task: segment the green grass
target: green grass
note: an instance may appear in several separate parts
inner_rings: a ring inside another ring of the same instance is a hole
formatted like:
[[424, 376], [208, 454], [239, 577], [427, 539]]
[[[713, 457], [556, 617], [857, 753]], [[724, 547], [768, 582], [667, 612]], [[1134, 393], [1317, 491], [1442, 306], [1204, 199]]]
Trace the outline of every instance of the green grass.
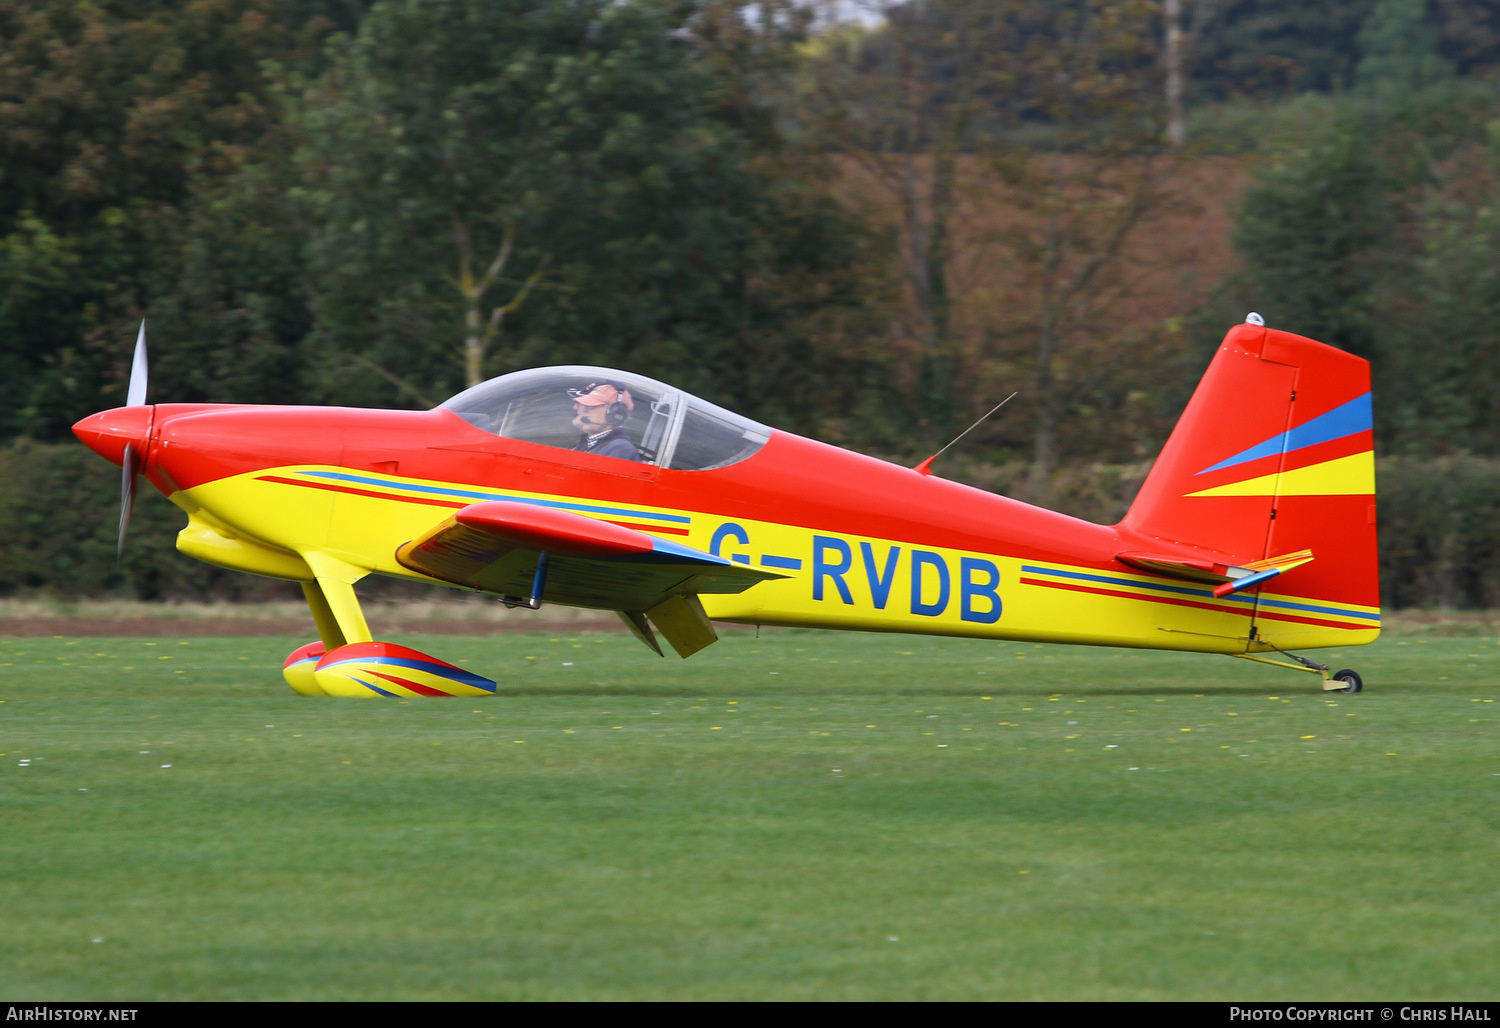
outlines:
[[1496, 999], [1500, 907], [1500, 642], [1491, 638], [1393, 638], [1331, 658], [1365, 674], [1366, 694], [1323, 696], [1312, 677], [1217, 657], [899, 637], [788, 632], [734, 633], [688, 662], [657, 659], [624, 635], [407, 638], [402, 641], [501, 678], [499, 699], [401, 702], [300, 699], [279, 681], [279, 663], [298, 639], [3, 639], [0, 653], [0, 994], [12, 999], [562, 999], [685, 998], [968, 999]]

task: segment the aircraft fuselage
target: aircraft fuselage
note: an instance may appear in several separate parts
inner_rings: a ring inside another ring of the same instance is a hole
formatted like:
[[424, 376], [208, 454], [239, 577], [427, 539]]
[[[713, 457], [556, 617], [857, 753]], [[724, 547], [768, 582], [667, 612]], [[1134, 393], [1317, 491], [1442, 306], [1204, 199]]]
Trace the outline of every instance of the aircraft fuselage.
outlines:
[[736, 594], [700, 596], [709, 617], [734, 622], [1237, 653], [1268, 649], [1253, 640], [1252, 623], [1295, 639], [1300, 647], [1368, 642], [1379, 630], [1366, 607], [1263, 592], [1217, 598], [1202, 584], [1143, 573], [1115, 558], [1137, 548], [1191, 559], [1195, 548], [1091, 523], [777, 430], [759, 451], [739, 462], [710, 470], [677, 470], [506, 438], [481, 430], [449, 410], [401, 411], [346, 408], [163, 404], [105, 412], [79, 424], [79, 435], [108, 457], [114, 440], [132, 439], [145, 450], [145, 476], [190, 516], [178, 547], [195, 557], [238, 570], [301, 581], [339, 570], [352, 581], [367, 573], [436, 582], [399, 564], [395, 551], [459, 509], [484, 500], [513, 500], [549, 506], [646, 532], [739, 563], [786, 575]]

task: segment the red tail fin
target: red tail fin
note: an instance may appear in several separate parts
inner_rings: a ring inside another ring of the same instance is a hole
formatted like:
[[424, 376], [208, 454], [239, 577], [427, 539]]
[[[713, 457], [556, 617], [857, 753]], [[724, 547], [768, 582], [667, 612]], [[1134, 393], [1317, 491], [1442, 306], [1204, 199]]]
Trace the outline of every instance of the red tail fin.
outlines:
[[1379, 628], [1371, 397], [1369, 363], [1348, 353], [1299, 336], [1246, 323], [1229, 331], [1120, 528], [1146, 539], [1191, 547], [1242, 565], [1310, 548], [1314, 557], [1265, 587], [1288, 600], [1259, 602], [1256, 620], [1261, 636], [1279, 645], [1315, 645], [1316, 628]]

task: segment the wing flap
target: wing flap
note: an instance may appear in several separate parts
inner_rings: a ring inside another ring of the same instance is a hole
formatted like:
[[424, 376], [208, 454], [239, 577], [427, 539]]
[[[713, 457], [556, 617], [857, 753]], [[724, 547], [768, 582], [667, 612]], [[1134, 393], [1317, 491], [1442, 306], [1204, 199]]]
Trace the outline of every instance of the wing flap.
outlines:
[[659, 656], [664, 656], [645, 613], [637, 611], [621, 611], [616, 612], [622, 621], [635, 637]]
[[670, 596], [647, 612], [651, 621], [662, 633], [682, 658], [686, 658], [716, 641], [718, 637], [697, 595], [691, 594]]

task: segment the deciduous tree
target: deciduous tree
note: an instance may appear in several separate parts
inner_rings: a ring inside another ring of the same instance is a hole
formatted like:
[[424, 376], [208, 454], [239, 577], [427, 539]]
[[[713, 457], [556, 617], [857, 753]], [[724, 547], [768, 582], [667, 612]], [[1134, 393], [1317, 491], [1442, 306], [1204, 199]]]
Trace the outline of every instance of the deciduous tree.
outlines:
[[630, 366], [759, 414], [781, 394], [800, 394], [793, 421], [805, 428], [859, 377], [868, 357], [850, 351], [847, 325], [871, 305], [850, 286], [860, 263], [861, 236], [849, 217], [821, 196], [815, 181], [775, 152], [774, 134], [754, 95], [782, 40], [744, 20], [743, 7], [777, 8], [779, 4], [683, 4], [646, 0], [393, 0], [373, 7], [332, 73], [309, 95], [304, 152], [320, 227], [312, 248], [317, 326], [310, 345], [325, 365], [322, 395], [342, 401], [428, 403], [462, 384], [518, 367], [575, 361]]
[[53, 3], [25, 0], [0, 6], [0, 439], [22, 431], [45, 438], [64, 434], [73, 420], [124, 394], [114, 355], [128, 351], [126, 325], [140, 317], [152, 300], [157, 270], [177, 260], [181, 213], [198, 184], [231, 174], [279, 115], [262, 61], [293, 58], [303, 38], [297, 26], [279, 20], [271, 0], [174, 0], [133, 5]]

